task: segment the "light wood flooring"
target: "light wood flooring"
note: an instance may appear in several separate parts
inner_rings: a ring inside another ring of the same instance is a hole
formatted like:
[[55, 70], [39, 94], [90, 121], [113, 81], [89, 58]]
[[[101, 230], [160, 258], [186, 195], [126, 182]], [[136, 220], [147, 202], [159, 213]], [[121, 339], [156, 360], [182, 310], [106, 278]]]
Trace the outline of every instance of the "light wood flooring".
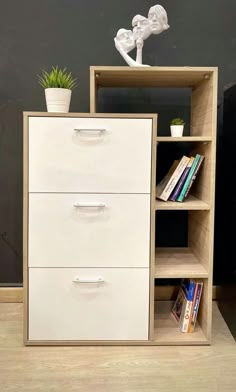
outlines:
[[48, 392], [54, 391], [65, 392], [69, 391], [98, 392], [160, 392], [164, 391], [219, 392], [236, 391], [236, 345], [215, 303], [213, 307], [213, 346], [161, 347], [24, 347], [22, 343], [23, 304], [0, 303], [0, 391], [35, 392]]

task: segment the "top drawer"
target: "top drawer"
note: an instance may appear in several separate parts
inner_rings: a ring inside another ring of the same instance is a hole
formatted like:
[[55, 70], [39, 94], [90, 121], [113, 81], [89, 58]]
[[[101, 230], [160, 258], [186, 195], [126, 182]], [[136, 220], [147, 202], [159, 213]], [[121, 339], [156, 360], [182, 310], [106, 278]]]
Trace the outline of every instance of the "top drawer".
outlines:
[[106, 118], [79, 118], [49, 117], [29, 117], [29, 192], [69, 192], [134, 193], [150, 193], [151, 163], [152, 128], [152, 119]]

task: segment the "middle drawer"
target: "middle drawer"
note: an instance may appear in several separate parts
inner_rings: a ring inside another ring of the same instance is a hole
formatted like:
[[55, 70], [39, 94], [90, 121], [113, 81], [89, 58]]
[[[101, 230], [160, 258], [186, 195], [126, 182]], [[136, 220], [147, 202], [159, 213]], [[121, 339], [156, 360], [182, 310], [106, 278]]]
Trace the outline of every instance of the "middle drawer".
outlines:
[[150, 239], [150, 195], [146, 194], [89, 194], [35, 193], [29, 195], [29, 220], [28, 263], [29, 267], [149, 267]]

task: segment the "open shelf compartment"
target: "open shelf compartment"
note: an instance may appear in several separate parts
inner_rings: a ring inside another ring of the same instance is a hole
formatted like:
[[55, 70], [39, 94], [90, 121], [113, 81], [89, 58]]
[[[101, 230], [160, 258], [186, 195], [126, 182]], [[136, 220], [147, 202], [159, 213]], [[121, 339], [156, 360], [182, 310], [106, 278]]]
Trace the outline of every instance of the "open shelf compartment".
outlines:
[[210, 210], [212, 204], [211, 201], [212, 190], [213, 184], [211, 174], [215, 166], [215, 161], [212, 156], [213, 151], [211, 142], [180, 143], [170, 143], [164, 142], [158, 144], [157, 151], [157, 184], [160, 182], [169, 170], [174, 161], [181, 159], [183, 155], [190, 157], [195, 157], [197, 153], [205, 157], [196, 178], [187, 197], [183, 202], [163, 201], [159, 199], [156, 199], [156, 210]]
[[175, 248], [156, 248], [155, 276], [155, 278], [193, 278], [204, 278], [208, 277], [208, 273], [206, 269], [200, 262], [190, 248]]
[[194, 332], [190, 333], [183, 333], [181, 332], [177, 323], [171, 313], [171, 309], [173, 305], [173, 301], [156, 301], [155, 304], [154, 334], [154, 339], [156, 343], [166, 345], [175, 345], [179, 344], [184, 345], [205, 345], [210, 344], [205, 334], [198, 321], [197, 321]]

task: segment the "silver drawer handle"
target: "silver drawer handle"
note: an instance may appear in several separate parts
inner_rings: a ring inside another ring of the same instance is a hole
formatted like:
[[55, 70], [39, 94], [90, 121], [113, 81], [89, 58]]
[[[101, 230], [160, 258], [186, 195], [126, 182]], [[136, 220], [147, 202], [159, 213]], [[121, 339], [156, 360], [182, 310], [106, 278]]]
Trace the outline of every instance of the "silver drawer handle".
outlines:
[[106, 129], [98, 129], [82, 128], [75, 128], [74, 131], [82, 133], [83, 132], [88, 132], [92, 135], [93, 133], [97, 134], [98, 133], [100, 134], [106, 131]]
[[89, 279], [81, 278], [77, 276], [78, 277], [75, 277], [72, 281], [72, 282], [77, 283], [93, 283], [91, 284], [98, 283], [104, 283], [104, 278], [102, 277], [98, 277], [93, 279]]
[[78, 203], [80, 202], [76, 203], [75, 202], [74, 207], [79, 208], [105, 208], [106, 205], [103, 203], [87, 203], [89, 202], [83, 203]]

